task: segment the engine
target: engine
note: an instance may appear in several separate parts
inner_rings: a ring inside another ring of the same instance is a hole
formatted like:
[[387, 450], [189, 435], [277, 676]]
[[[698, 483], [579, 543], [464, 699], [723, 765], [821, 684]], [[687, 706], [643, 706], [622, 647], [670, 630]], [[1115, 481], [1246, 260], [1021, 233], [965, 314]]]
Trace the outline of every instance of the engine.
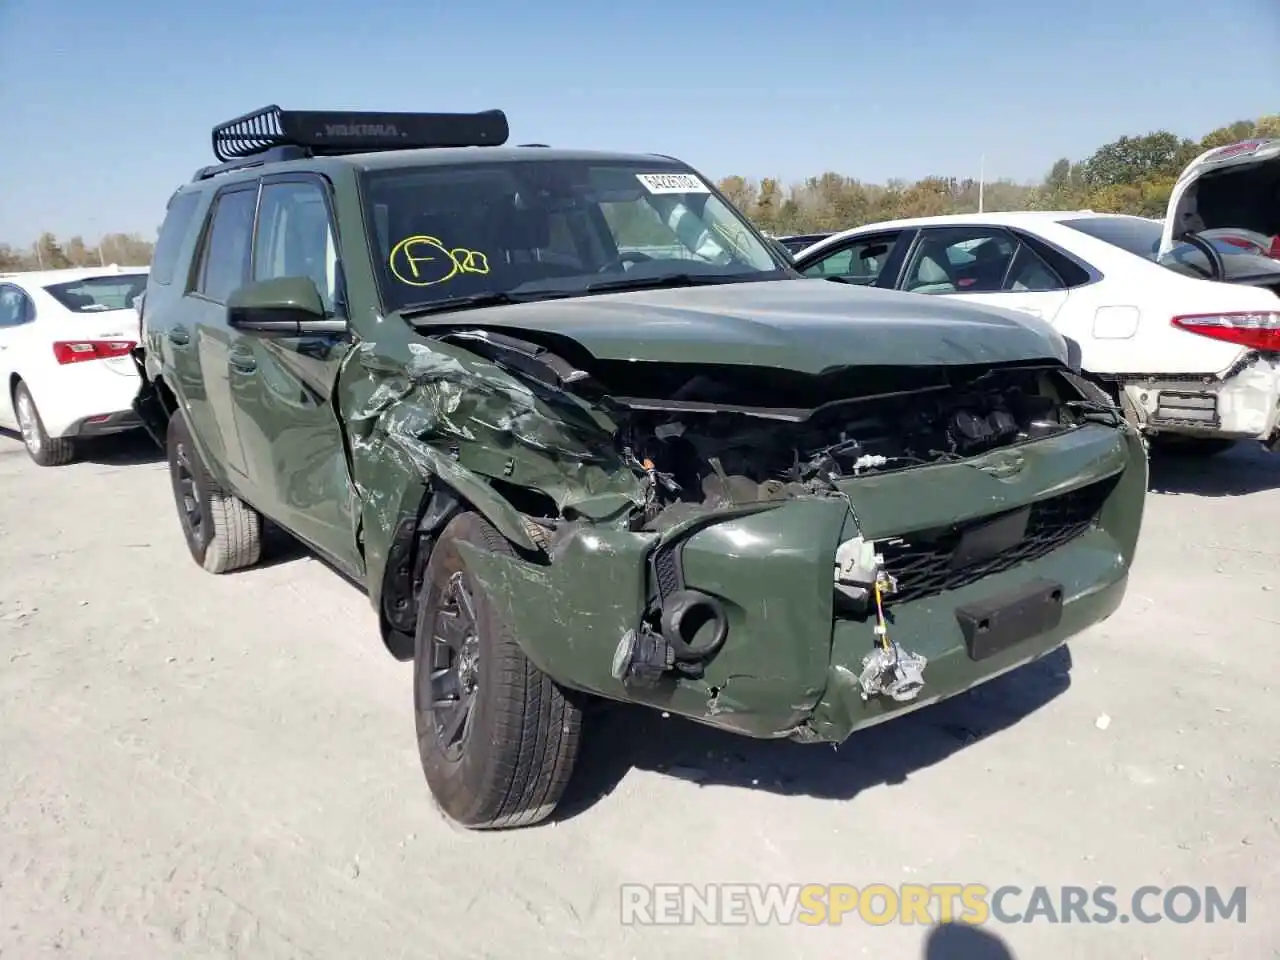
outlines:
[[1052, 434], [1069, 426], [1056, 400], [1041, 391], [1036, 371], [1014, 371], [965, 388], [942, 387], [903, 394], [834, 402], [824, 405], [799, 423], [726, 412], [636, 414], [627, 426], [623, 439], [637, 463], [651, 474], [660, 499], [666, 502], [753, 501], [829, 490], [835, 481], [872, 472], [969, 457], [1009, 444]]

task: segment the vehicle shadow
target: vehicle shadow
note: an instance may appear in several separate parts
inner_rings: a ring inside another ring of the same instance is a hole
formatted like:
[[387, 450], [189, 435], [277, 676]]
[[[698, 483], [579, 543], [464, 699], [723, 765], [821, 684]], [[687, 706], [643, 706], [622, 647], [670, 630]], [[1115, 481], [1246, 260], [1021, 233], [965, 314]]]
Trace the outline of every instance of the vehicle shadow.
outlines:
[[1149, 492], [1171, 495], [1187, 494], [1208, 497], [1234, 497], [1280, 488], [1280, 454], [1271, 453], [1254, 441], [1242, 441], [1234, 447], [1216, 456], [1198, 456], [1153, 450], [1149, 464]]
[[78, 442], [76, 448], [76, 461], [113, 466], [128, 466], [160, 463], [167, 459], [166, 452], [160, 448], [145, 430], [138, 429], [111, 436], [90, 438]]
[[317, 554], [310, 550], [300, 541], [268, 520], [264, 519], [262, 529], [262, 548], [260, 560], [252, 566], [232, 573], [247, 573], [293, 562], [308, 557], [325, 565], [345, 580], [346, 576]]
[[[111, 436], [90, 438], [79, 441], [76, 446], [76, 461], [111, 466], [125, 466], [157, 463], [166, 460], [166, 455], [144, 430], [131, 431]], [[21, 433], [0, 427], [0, 436], [22, 444]]]
[[994, 934], [972, 925], [952, 922], [939, 924], [931, 929], [925, 944], [923, 960], [1015, 960], [1014, 955], [1005, 942]]
[[584, 722], [582, 751], [574, 777], [553, 819], [564, 820], [582, 813], [610, 794], [632, 768], [653, 771], [705, 785], [720, 785], [845, 801], [874, 786], [903, 784], [911, 774], [940, 762], [969, 745], [1013, 726], [1069, 689], [1072, 662], [1069, 647], [1063, 646], [1045, 657], [965, 693], [856, 735], [837, 751], [829, 746], [749, 739], [677, 717], [666, 718], [649, 708], [594, 701]]

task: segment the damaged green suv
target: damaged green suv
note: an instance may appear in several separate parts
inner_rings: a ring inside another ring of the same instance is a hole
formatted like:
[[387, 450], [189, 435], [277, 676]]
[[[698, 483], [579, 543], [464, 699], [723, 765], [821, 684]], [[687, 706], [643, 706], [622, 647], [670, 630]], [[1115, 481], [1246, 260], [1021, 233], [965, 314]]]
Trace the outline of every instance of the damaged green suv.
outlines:
[[299, 113], [269, 107], [213, 128], [219, 164], [202, 170], [170, 198], [144, 302], [143, 387], [135, 406], [168, 453], [177, 511], [192, 557], [214, 574], [256, 563], [265, 520], [292, 534], [368, 591], [390, 653], [414, 663], [417, 734], [425, 777], [444, 812], [471, 828], [536, 823], [554, 809], [575, 763], [584, 704], [592, 697], [643, 704], [750, 737], [841, 743], [854, 731], [961, 692], [1051, 651], [1122, 603], [1142, 517], [1148, 470], [1142, 444], [1104, 394], [1071, 370], [1062, 338], [1014, 312], [806, 279], [694, 169], [672, 158], [508, 146], [505, 115]]

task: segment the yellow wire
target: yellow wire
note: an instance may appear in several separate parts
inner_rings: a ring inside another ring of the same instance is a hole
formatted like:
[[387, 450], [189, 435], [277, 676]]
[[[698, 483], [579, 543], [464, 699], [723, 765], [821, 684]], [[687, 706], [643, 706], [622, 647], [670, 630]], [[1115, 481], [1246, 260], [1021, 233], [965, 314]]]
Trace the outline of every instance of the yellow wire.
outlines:
[[888, 649], [887, 628], [883, 614], [881, 592], [879, 578], [877, 577], [873, 585], [877, 614], [877, 623], [883, 629], [878, 639], [880, 644], [884, 649]]

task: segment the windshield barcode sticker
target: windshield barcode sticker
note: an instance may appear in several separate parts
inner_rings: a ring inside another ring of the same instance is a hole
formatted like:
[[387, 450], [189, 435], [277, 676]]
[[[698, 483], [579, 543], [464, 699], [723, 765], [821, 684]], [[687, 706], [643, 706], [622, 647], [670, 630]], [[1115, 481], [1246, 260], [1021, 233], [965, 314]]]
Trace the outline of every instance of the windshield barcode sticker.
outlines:
[[685, 173], [654, 173], [652, 174], [636, 174], [637, 178], [646, 189], [653, 194], [711, 193], [709, 187], [696, 175]]

